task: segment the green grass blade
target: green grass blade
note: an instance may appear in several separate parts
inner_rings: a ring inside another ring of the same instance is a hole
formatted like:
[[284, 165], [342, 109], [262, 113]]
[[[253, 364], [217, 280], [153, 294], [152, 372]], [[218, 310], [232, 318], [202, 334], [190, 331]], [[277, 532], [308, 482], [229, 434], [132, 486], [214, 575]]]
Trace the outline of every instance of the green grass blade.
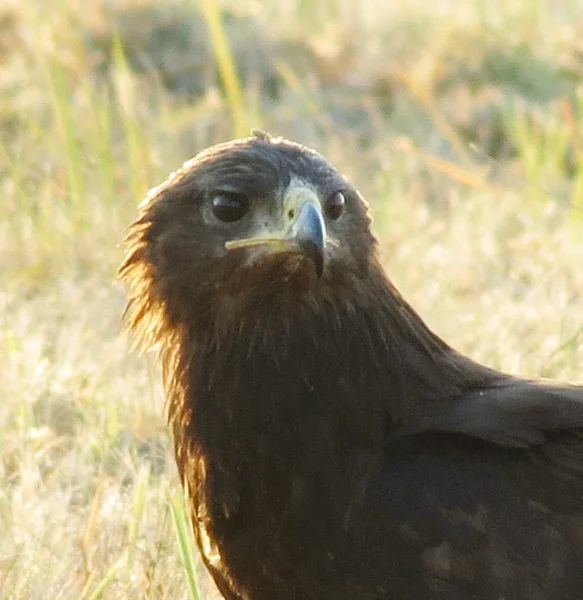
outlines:
[[127, 155], [129, 172], [133, 193], [136, 200], [142, 199], [149, 187], [148, 177], [149, 165], [148, 145], [144, 133], [145, 129], [139, 119], [138, 100], [135, 93], [133, 75], [128, 65], [120, 38], [116, 34], [113, 45], [113, 57], [116, 70], [116, 90], [121, 109], [121, 116]]
[[99, 600], [104, 597], [104, 593], [109, 585], [114, 579], [119, 570], [126, 564], [127, 558], [127, 552], [123, 551], [121, 555], [109, 569], [97, 585], [90, 595], [86, 596], [86, 600]]
[[145, 505], [146, 491], [149, 480], [149, 469], [144, 469], [137, 475], [137, 481], [132, 512], [128, 526], [128, 550], [127, 571], [131, 578], [134, 567], [135, 557], [140, 529]]
[[174, 496], [170, 499], [171, 509], [179, 546], [180, 553], [185, 571], [187, 584], [189, 592], [189, 596], [191, 600], [199, 600], [200, 597], [196, 580], [196, 566], [194, 558], [195, 554], [192, 538], [191, 530], [185, 512], [183, 499], [179, 496]]
[[225, 90], [232, 117], [235, 137], [243, 137], [248, 134], [248, 126], [246, 120], [241, 83], [237, 74], [236, 68], [223, 27], [218, 6], [216, 0], [202, 0], [203, 13], [208, 29], [215, 58]]
[[82, 195], [84, 187], [81, 164], [81, 154], [76, 133], [76, 124], [71, 105], [71, 90], [67, 84], [62, 66], [56, 60], [47, 59], [46, 66], [51, 92], [52, 106], [55, 120], [63, 142], [65, 146], [67, 161], [66, 173], [68, 182], [69, 194], [82, 221], [85, 211], [82, 202]]

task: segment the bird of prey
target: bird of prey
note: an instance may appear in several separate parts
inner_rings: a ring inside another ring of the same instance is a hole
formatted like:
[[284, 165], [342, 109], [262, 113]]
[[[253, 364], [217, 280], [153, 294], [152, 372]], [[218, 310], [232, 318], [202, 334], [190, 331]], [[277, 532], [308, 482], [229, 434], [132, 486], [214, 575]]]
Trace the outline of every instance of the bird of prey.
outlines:
[[200, 153], [149, 193], [127, 235], [127, 253], [119, 274], [130, 290], [125, 322], [143, 348], [160, 350], [178, 469], [187, 495], [194, 533], [204, 561], [226, 600], [572, 600], [583, 597], [583, 387], [521, 379], [490, 369], [455, 351], [432, 332], [391, 283], [380, 262], [367, 205], [355, 187], [317, 152], [293, 142], [258, 132], [249, 138], [216, 145]]

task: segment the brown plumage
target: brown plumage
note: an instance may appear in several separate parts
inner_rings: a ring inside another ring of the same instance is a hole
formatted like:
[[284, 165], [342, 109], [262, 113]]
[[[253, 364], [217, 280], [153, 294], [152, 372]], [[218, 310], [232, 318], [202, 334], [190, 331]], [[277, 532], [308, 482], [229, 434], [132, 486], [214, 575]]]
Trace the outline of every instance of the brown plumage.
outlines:
[[484, 367], [459, 354], [432, 333], [391, 284], [381, 267], [366, 205], [353, 186], [318, 154], [295, 143], [258, 134], [251, 138], [212, 147], [190, 161], [147, 197], [127, 238], [128, 253], [119, 274], [129, 287], [127, 322], [142, 348], [158, 347], [162, 356], [177, 465], [189, 498], [195, 536], [206, 564], [227, 600], [365, 600], [382, 599], [573, 600], [583, 587], [583, 388], [520, 380]]

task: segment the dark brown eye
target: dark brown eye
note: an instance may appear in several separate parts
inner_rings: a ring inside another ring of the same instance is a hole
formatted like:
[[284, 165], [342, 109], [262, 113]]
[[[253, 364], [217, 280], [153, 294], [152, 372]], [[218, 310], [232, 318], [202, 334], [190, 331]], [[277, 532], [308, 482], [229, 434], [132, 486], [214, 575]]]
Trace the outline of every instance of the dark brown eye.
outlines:
[[243, 194], [233, 193], [219, 193], [212, 198], [212, 210], [215, 217], [221, 221], [226, 223], [230, 223], [238, 221], [247, 213], [249, 206], [248, 200]]
[[341, 192], [337, 192], [333, 194], [326, 200], [324, 209], [327, 217], [333, 220], [337, 220], [341, 215], [344, 209], [346, 201], [344, 194]]

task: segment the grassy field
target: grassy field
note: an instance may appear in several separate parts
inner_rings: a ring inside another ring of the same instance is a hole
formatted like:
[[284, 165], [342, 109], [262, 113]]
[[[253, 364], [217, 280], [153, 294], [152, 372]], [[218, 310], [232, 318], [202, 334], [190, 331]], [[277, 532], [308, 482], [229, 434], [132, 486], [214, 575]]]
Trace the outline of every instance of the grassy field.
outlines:
[[492, 366], [524, 375], [583, 381], [583, 16], [579, 0], [445, 1], [436, 3], [333, 0], [247, 0], [222, 3], [220, 16], [214, 1], [99, 0], [3, 0], [0, 11], [0, 599], [194, 599], [193, 573], [197, 572], [200, 598], [210, 598], [213, 590], [190, 551], [182, 522], [182, 502], [164, 419], [164, 402], [154, 357], [138, 358], [119, 334], [125, 292], [114, 281], [123, 250], [119, 244], [144, 192], [199, 149], [259, 127], [313, 146], [348, 174], [370, 201], [387, 268], [394, 282], [434, 329], [457, 348]]

